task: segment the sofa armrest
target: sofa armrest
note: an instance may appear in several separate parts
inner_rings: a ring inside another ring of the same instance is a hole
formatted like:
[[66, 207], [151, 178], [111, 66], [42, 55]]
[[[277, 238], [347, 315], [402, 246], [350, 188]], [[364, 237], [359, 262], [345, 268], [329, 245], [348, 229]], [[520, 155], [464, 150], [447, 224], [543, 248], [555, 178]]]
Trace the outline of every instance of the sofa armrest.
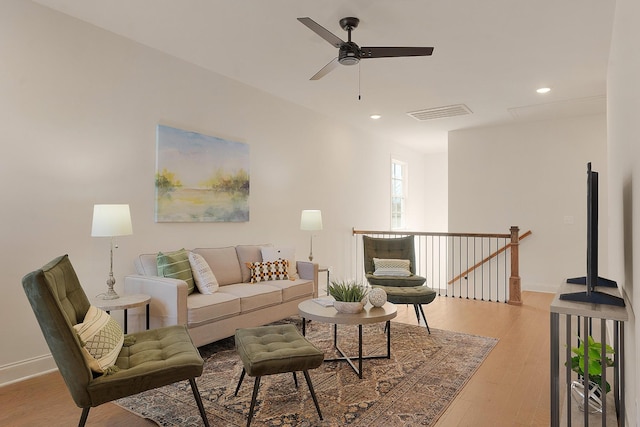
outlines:
[[318, 297], [318, 264], [306, 261], [296, 261], [296, 265], [299, 277], [302, 279], [313, 280], [314, 288], [313, 297], [316, 298]]
[[185, 281], [176, 279], [152, 276], [136, 275], [127, 275], [124, 279], [124, 285], [125, 293], [134, 294], [146, 294], [151, 296], [151, 300], [149, 308], [149, 323], [151, 329], [178, 324], [187, 325], [187, 285]]

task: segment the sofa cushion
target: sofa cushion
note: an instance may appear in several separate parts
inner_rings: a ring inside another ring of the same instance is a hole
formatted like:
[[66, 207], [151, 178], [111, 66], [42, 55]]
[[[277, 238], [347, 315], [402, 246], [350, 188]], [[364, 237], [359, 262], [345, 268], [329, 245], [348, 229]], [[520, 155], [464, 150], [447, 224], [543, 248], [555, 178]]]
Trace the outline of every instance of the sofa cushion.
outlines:
[[187, 322], [189, 327], [193, 327], [230, 317], [238, 315], [241, 310], [240, 299], [238, 296], [224, 292], [225, 287], [212, 294], [208, 295], [196, 293], [188, 296], [187, 301]]
[[157, 265], [157, 252], [152, 254], [140, 254], [134, 261], [135, 268], [137, 273], [141, 275], [148, 276], [158, 276]]
[[198, 248], [191, 251], [202, 256], [209, 266], [216, 277], [220, 286], [238, 283], [242, 283], [242, 274], [235, 247], [231, 246], [230, 247], [214, 248]]
[[255, 283], [273, 280], [289, 280], [288, 271], [289, 261], [287, 260], [280, 259], [274, 261], [252, 262], [245, 263], [250, 271], [250, 282]]
[[287, 302], [296, 299], [306, 296], [310, 298], [312, 297], [314, 289], [314, 285], [312, 280], [302, 279], [298, 279], [296, 280], [276, 280], [263, 283], [265, 284], [280, 288], [282, 292], [282, 296], [283, 302]]
[[270, 285], [259, 283], [251, 285], [243, 284], [235, 284], [226, 286], [223, 288], [224, 292], [240, 297], [241, 309], [242, 313], [282, 303], [282, 291], [277, 287]]
[[246, 263], [251, 262], [259, 262], [263, 261], [262, 256], [262, 247], [271, 246], [270, 244], [266, 244], [262, 245], [240, 245], [236, 246], [236, 250], [238, 261], [239, 261], [242, 275], [242, 282], [248, 283], [250, 280], [250, 271], [246, 264]]
[[201, 294], [211, 294], [218, 290], [219, 286], [218, 281], [207, 263], [202, 256], [193, 252], [189, 252], [188, 257], [196, 287]]

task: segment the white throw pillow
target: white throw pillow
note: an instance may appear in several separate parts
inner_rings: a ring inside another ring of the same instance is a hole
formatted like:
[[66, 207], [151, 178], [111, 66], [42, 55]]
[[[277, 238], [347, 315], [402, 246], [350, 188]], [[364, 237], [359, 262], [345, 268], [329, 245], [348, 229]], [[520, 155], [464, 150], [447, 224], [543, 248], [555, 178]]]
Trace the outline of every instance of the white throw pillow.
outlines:
[[92, 305], [91, 305], [88, 310], [82, 323], [77, 324], [73, 326], [77, 333], [83, 347], [83, 354], [92, 371], [99, 373], [107, 373], [111, 370], [117, 370], [115, 363], [123, 345], [124, 339], [124, 334], [119, 324], [106, 312]]
[[196, 286], [199, 292], [203, 294], [212, 294], [218, 290], [219, 284], [214, 274], [205, 259], [200, 255], [189, 251], [188, 257], [195, 283]]
[[375, 269], [373, 276], [396, 276], [407, 277], [411, 275], [410, 266], [410, 261], [402, 259], [385, 259], [373, 258]]
[[287, 260], [289, 261], [288, 272], [290, 278], [298, 279], [298, 276], [295, 255], [295, 249], [293, 248], [262, 247], [261, 249], [263, 261], [276, 261], [280, 259]]

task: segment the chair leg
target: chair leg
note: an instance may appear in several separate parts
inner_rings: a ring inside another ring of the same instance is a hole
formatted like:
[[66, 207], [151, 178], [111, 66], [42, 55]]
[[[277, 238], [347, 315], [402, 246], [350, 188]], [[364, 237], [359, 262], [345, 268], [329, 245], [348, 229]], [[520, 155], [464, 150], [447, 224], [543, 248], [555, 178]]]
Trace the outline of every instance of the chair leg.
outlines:
[[313, 400], [317, 410], [320, 420], [323, 420], [323, 418], [319, 405], [309, 374], [307, 370], [304, 370], [303, 372], [306, 380]]
[[253, 417], [255, 405], [259, 388], [261, 376], [257, 376], [255, 379], [254, 386], [250, 408], [249, 414], [248, 416], [247, 427], [249, 427]]
[[419, 310], [425, 323], [427, 329], [429, 334], [430, 334], [430, 329], [425, 315], [423, 310], [422, 305], [417, 304], [416, 307], [416, 309], [417, 311], [419, 307]]
[[294, 372], [292, 372], [295, 385], [296, 389], [298, 388], [298, 383], [297, 378], [295, 370]]
[[193, 394], [200, 412], [200, 414], [204, 423], [205, 427], [210, 427], [202, 401], [199, 391], [196, 384], [195, 378], [190, 378], [189, 380]]
[[246, 373], [246, 371], [244, 367], [243, 369], [234, 395], [237, 396], [238, 392], [243, 381], [244, 377]]
[[90, 408], [91, 407], [86, 407], [88, 408], [83, 408], [83, 410], [79, 422], [78, 426], [80, 427], [84, 427], [86, 423], [88, 416]]

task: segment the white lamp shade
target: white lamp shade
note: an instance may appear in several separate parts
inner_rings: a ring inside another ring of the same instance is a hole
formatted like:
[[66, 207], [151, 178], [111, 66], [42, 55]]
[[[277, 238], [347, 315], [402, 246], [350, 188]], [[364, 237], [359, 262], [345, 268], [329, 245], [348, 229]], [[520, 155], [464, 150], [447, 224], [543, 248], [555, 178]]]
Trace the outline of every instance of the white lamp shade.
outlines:
[[96, 204], [94, 206], [92, 228], [91, 236], [96, 237], [107, 237], [128, 235], [132, 235], [132, 227], [129, 204]]
[[315, 231], [316, 230], [323, 230], [321, 210], [303, 210], [301, 216], [300, 229], [303, 230]]

